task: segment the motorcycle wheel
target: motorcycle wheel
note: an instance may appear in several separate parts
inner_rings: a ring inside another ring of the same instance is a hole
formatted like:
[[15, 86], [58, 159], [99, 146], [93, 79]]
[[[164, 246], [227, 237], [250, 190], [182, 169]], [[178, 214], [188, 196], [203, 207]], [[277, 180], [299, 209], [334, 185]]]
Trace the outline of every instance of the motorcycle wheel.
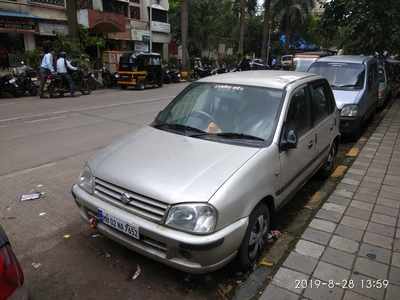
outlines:
[[50, 98], [54, 98], [58, 96], [60, 96], [60, 94], [57, 90], [54, 84], [52, 83], [50, 83], [47, 88], [48, 93]]
[[87, 81], [89, 80], [84, 80], [83, 82], [81, 91], [82, 95], [87, 95], [91, 94], [92, 90], [91, 88], [91, 84]]

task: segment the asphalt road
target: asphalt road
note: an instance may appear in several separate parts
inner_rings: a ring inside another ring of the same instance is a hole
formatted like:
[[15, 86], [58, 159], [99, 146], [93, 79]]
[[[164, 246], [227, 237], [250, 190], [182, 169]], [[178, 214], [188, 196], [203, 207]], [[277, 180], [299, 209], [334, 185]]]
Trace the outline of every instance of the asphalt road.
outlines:
[[[32, 299], [176, 299], [224, 299], [226, 294], [232, 294], [233, 288], [246, 277], [236, 274], [232, 265], [212, 274], [201, 276], [190, 276], [152, 261], [129, 250], [106, 238], [97, 235], [82, 221], [70, 193], [71, 184], [75, 183], [85, 161], [98, 150], [123, 135], [152, 121], [157, 113], [170, 102], [175, 95], [184, 88], [186, 84], [165, 85], [162, 89], [152, 89], [141, 91], [104, 90], [95, 92], [91, 95], [74, 98], [46, 99], [32, 98], [0, 99], [0, 222], [5, 228], [25, 272], [26, 284], [31, 293]], [[293, 227], [299, 228], [299, 219], [303, 218], [306, 223], [311, 211], [299, 212], [309, 198], [321, 188], [323, 182], [313, 179], [296, 198], [297, 205], [287, 209], [279, 218], [282, 222], [278, 226], [283, 230]], [[33, 191], [45, 192], [44, 198], [29, 202], [19, 202], [19, 196]], [[340, 154], [343, 159], [351, 144], [342, 144]], [[130, 279], [139, 266], [141, 270], [140, 276], [135, 280]]]

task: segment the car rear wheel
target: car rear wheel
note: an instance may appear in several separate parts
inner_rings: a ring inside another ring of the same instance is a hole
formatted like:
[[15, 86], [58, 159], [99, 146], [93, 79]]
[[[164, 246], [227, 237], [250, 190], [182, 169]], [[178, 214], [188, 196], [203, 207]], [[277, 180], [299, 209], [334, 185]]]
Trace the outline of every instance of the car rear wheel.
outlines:
[[239, 252], [237, 257], [239, 261], [239, 266], [241, 270], [245, 271], [252, 267], [258, 259], [262, 253], [266, 239], [267, 239], [267, 235], [270, 230], [270, 213], [268, 207], [264, 204], [259, 204], [253, 211], [250, 215], [249, 220], [249, 224], [245, 235], [241, 245], [239, 249]]
[[334, 141], [331, 147], [327, 158], [325, 162], [320, 171], [321, 177], [326, 178], [327, 178], [331, 175], [334, 170], [336, 166], [337, 148], [337, 141]]

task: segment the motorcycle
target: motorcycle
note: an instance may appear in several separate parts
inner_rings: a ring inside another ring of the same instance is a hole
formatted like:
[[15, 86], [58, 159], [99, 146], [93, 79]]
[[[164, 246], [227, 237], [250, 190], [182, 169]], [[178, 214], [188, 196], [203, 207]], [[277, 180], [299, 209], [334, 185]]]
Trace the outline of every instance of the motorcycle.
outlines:
[[[69, 87], [68, 82], [64, 79], [62, 75], [58, 74], [52, 74], [47, 77], [46, 82], [46, 89], [48, 93], [50, 98], [59, 97], [63, 97], [65, 93], [69, 93]], [[88, 95], [91, 93], [91, 89], [89, 81], [91, 76], [87, 73], [86, 75], [82, 70], [78, 69], [79, 70], [73, 71], [70, 73], [75, 86], [75, 91], [80, 91], [82, 95]]]
[[18, 75], [16, 75], [16, 81], [20, 89], [22, 94], [25, 95], [27, 94], [31, 96], [37, 96], [39, 87], [38, 84], [38, 80], [37, 73], [32, 69], [27, 69], [25, 72]]
[[9, 74], [8, 74], [1, 77], [0, 78], [0, 92], [2, 96], [7, 96], [11, 95], [14, 97], [19, 97], [23, 96], [23, 94], [22, 90], [18, 84], [17, 82], [17, 78]]
[[117, 83], [119, 76], [117, 72], [113, 73], [110, 72], [107, 68], [103, 67], [102, 70], [102, 75], [103, 87], [108, 88], [113, 88], [118, 86]]

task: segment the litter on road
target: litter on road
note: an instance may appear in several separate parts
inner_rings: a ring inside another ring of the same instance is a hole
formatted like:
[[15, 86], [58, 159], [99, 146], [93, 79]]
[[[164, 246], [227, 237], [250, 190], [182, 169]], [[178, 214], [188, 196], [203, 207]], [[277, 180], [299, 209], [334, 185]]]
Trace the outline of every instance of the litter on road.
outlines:
[[138, 264], [137, 267], [137, 268], [134, 274], [131, 279], [134, 280], [135, 280], [140, 276], [141, 272], [141, 268]]
[[41, 192], [34, 192], [36, 193], [27, 194], [23, 194], [20, 199], [21, 202], [26, 201], [30, 201], [39, 199], [45, 194]]
[[72, 235], [66, 234], [64, 235], [64, 239], [69, 239], [71, 236]]
[[39, 269], [41, 267], [41, 263], [38, 263], [34, 262], [33, 261], [32, 266], [34, 269]]
[[40, 214], [39, 212], [39, 216], [44, 216], [48, 213], [45, 212], [41, 212]]

